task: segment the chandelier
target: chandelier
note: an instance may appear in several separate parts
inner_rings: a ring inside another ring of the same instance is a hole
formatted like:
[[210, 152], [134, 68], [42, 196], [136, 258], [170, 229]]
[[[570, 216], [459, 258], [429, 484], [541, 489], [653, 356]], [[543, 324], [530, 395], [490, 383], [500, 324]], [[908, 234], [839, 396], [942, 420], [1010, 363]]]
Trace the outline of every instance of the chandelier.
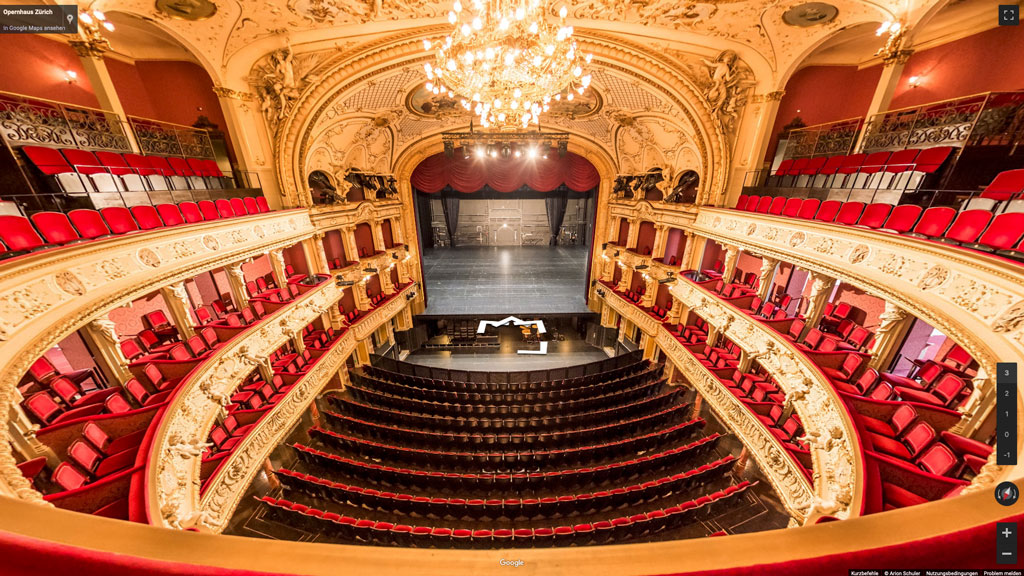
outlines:
[[450, 97], [460, 96], [462, 105], [478, 116], [482, 127], [527, 127], [531, 124], [539, 124], [539, 115], [548, 110], [551, 101], [572, 100], [576, 94], [582, 95], [592, 79], [583, 71], [582, 62], [590, 63], [592, 56], [579, 54], [571, 26], [565, 25], [566, 7], [561, 7], [557, 26], [548, 20], [546, 2], [541, 0], [467, 0], [468, 6], [462, 4], [463, 0], [456, 0], [447, 17], [455, 29], [441, 41], [424, 40], [425, 50], [435, 52], [435, 64], [425, 63], [428, 90], [437, 95], [445, 92]]

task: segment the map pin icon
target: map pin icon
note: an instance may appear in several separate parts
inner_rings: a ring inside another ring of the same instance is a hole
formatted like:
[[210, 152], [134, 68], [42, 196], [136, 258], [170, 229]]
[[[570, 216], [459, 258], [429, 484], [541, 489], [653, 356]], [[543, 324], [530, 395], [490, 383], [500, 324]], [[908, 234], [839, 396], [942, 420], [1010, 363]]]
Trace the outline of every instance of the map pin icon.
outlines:
[[67, 14], [66, 17], [67, 21], [69, 25], [73, 22], [74, 18], [75, 17], [71, 14]]

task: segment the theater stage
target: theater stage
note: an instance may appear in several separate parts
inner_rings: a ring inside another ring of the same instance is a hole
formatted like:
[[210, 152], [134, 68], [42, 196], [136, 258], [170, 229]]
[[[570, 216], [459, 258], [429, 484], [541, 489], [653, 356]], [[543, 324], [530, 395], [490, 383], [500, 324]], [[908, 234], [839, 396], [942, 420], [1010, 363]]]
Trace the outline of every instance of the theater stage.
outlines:
[[585, 303], [588, 248], [580, 246], [511, 246], [507, 247], [464, 247], [427, 249], [422, 256], [428, 303], [424, 316], [516, 314], [582, 314], [590, 312]]

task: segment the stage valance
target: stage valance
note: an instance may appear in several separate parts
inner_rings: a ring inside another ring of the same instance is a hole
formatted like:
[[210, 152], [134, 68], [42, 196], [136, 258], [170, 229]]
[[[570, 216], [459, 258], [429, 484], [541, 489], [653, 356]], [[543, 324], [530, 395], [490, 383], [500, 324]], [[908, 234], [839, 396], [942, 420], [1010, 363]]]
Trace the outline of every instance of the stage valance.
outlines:
[[576, 192], [586, 192], [598, 186], [600, 180], [596, 169], [589, 161], [573, 153], [560, 157], [553, 151], [545, 158], [512, 157], [508, 158], [492, 157], [480, 158], [473, 154], [467, 159], [458, 149], [452, 158], [440, 153], [426, 159], [416, 167], [411, 177], [412, 184], [415, 189], [430, 194], [440, 192], [448, 186], [459, 192], [466, 193], [476, 192], [486, 186], [503, 193], [510, 193], [525, 186], [540, 192], [552, 191], [563, 185]]

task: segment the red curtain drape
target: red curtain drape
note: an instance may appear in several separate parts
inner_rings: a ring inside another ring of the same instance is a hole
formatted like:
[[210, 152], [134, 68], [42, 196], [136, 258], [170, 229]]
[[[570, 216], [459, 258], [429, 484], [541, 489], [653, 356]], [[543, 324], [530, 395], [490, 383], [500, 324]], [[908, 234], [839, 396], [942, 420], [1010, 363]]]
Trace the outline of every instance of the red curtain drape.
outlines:
[[599, 175], [593, 165], [584, 158], [569, 152], [563, 157], [552, 151], [547, 159], [541, 157], [497, 158], [492, 157], [480, 158], [473, 154], [467, 159], [458, 149], [454, 156], [449, 158], [442, 153], [429, 157], [417, 166], [411, 177], [412, 184], [416, 189], [429, 194], [438, 192], [449, 186], [462, 193], [473, 193], [487, 186], [499, 192], [509, 193], [525, 186], [540, 192], [549, 192], [563, 185], [574, 191], [585, 192], [595, 188], [599, 183]]

